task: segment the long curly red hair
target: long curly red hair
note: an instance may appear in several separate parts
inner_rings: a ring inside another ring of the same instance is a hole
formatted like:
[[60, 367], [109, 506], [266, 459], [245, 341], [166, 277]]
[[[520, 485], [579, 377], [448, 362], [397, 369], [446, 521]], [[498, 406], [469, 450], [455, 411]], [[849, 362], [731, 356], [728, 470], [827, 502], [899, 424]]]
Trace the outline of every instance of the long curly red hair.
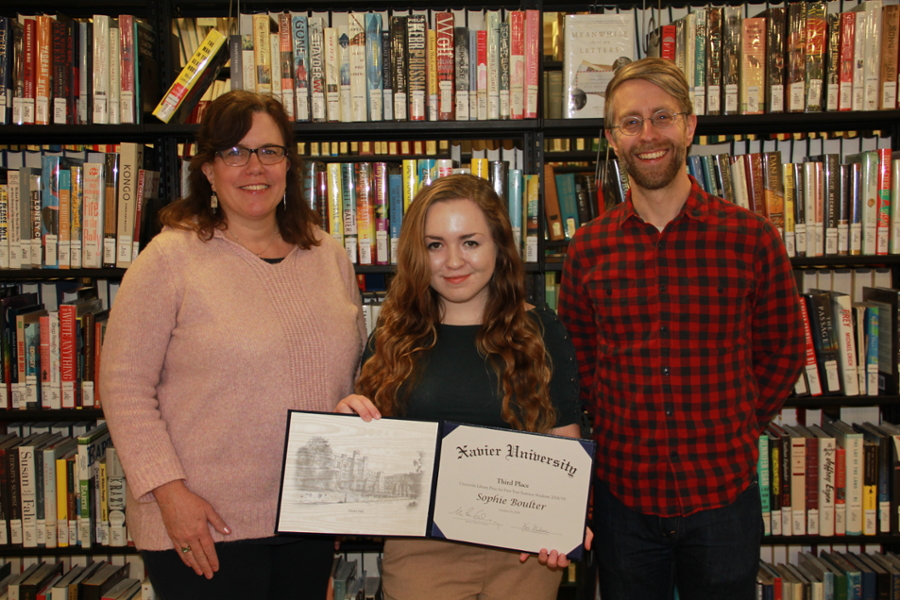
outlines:
[[403, 415], [407, 392], [417, 379], [417, 366], [436, 342], [438, 326], [442, 318], [440, 297], [431, 287], [431, 267], [425, 240], [425, 223], [428, 211], [434, 203], [467, 199], [474, 201], [482, 210], [497, 248], [496, 266], [489, 287], [489, 297], [476, 341], [477, 348], [498, 375], [502, 394], [502, 419], [516, 430], [547, 432], [555, 426], [556, 415], [550, 399], [549, 388], [552, 367], [545, 349], [539, 322], [526, 314], [524, 270], [504, 204], [486, 180], [469, 175], [454, 175], [439, 179], [418, 193], [404, 218], [398, 249], [398, 266], [380, 314], [374, 340], [374, 353], [364, 366], [356, 386], [357, 393], [368, 396], [385, 416]]

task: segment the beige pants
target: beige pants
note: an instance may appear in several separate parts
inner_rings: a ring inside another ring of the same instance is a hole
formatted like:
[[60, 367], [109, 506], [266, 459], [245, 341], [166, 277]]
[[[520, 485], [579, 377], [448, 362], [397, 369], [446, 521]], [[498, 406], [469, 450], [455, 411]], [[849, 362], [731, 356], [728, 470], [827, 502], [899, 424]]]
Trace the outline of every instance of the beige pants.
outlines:
[[539, 563], [536, 556], [531, 556], [524, 564], [519, 562], [519, 553], [441, 541], [416, 539], [390, 539], [385, 542], [383, 561], [383, 587], [385, 600], [492, 600], [553, 600], [557, 599], [562, 571], [552, 571]]

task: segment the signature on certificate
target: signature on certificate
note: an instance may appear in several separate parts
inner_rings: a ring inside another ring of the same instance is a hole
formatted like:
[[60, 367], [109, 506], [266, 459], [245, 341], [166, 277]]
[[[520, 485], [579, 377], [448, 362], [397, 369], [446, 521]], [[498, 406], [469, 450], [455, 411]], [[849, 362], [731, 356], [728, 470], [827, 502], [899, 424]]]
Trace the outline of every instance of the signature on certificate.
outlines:
[[480, 508], [472, 507], [465, 509], [463, 507], [459, 507], [449, 513], [452, 515], [462, 518], [471, 523], [473, 522], [486, 525], [493, 525], [499, 528], [500, 524], [490, 519], [486, 512]]
[[526, 532], [546, 535], [550, 535], [551, 533], [550, 531], [546, 530], [541, 526], [537, 524], [532, 524], [524, 523], [521, 528], [521, 530]]

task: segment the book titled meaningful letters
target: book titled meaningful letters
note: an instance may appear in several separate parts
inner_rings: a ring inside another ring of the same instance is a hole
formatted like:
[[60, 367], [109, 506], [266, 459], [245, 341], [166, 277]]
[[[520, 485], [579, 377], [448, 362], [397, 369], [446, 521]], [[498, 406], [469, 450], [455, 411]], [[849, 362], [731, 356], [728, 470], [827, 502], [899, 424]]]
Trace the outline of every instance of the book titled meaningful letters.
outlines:
[[280, 533], [335, 533], [439, 538], [528, 552], [554, 548], [576, 560], [583, 552], [585, 514], [595, 446], [592, 441], [447, 422], [436, 423], [385, 418], [367, 423], [357, 416], [289, 411], [276, 531]]

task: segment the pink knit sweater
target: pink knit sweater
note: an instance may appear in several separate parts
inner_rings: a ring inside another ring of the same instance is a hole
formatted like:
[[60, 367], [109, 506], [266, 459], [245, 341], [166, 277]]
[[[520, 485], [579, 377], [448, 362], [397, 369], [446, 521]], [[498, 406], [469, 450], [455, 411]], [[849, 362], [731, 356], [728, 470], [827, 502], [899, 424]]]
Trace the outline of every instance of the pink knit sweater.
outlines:
[[329, 236], [319, 231], [321, 245], [310, 250], [294, 249], [279, 265], [268, 264], [218, 232], [206, 243], [190, 232], [167, 229], [151, 242], [126, 273], [114, 303], [105, 338], [100, 380], [103, 409], [126, 474], [128, 490], [127, 521], [132, 538], [139, 549], [158, 550], [172, 548], [151, 490], [165, 483], [183, 478], [188, 488], [210, 502], [234, 533], [223, 537], [210, 527], [214, 541], [262, 538], [274, 533], [287, 410], [331, 411], [339, 400], [350, 393], [366, 336], [355, 275], [343, 249]]

